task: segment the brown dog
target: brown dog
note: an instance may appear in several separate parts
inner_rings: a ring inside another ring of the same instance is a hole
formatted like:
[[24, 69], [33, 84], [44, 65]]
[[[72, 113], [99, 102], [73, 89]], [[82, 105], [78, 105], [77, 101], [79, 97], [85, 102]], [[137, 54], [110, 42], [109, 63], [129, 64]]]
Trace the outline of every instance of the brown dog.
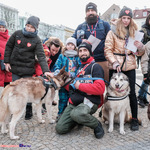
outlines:
[[[36, 108], [38, 120], [41, 124], [42, 123], [46, 122], [42, 119], [41, 107], [42, 109], [42, 102], [44, 101], [46, 105], [47, 112], [50, 123], [54, 123], [56, 121], [52, 119], [51, 106], [52, 102], [55, 95], [55, 90], [51, 83], [50, 85], [52, 86], [48, 89], [48, 91], [46, 95], [42, 101], [41, 98], [45, 95], [46, 91], [46, 87], [44, 86], [43, 81], [41, 78], [37, 77], [32, 77], [30, 78], [22, 78], [13, 82], [9, 85], [3, 90], [0, 100], [0, 123], [2, 124], [1, 131], [3, 133], [7, 133], [8, 131], [6, 128], [6, 123], [8, 123], [11, 114], [12, 114], [12, 118], [10, 123], [9, 124], [9, 128], [10, 138], [13, 139], [17, 139], [20, 137], [14, 135], [16, 123], [20, 119], [24, 112], [26, 107], [27, 102], [35, 103], [36, 104]], [[58, 89], [62, 86], [64, 85], [65, 81], [68, 77], [68, 73], [66, 72], [65, 71], [65, 67], [63, 67], [58, 75], [53, 78], [52, 78], [54, 82]]]

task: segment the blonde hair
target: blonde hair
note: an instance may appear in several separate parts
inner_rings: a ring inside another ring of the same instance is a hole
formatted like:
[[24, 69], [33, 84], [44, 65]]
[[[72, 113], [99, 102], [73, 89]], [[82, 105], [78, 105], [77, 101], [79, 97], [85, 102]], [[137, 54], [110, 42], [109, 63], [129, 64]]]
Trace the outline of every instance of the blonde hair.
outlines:
[[[120, 19], [122, 18], [119, 18], [116, 23], [116, 34], [120, 37], [124, 39], [127, 34], [127, 31], [123, 24], [122, 20]], [[129, 26], [129, 36], [133, 38], [135, 37], [135, 31], [138, 30], [137, 24], [136, 24], [132, 18], [131, 18]]]

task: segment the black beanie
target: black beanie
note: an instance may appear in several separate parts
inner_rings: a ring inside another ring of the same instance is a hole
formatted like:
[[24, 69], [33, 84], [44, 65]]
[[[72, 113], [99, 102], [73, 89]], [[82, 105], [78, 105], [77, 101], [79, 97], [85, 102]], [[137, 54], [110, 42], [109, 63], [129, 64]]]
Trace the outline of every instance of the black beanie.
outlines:
[[97, 13], [97, 5], [91, 2], [89, 2], [86, 6], [86, 12], [90, 9], [92, 9], [96, 11]]
[[119, 14], [119, 18], [121, 18], [123, 16], [130, 16], [132, 19], [133, 16], [132, 9], [128, 8], [129, 7], [124, 6], [121, 10]]
[[93, 55], [92, 50], [92, 45], [85, 42], [81, 43], [78, 47], [78, 51], [81, 47], [85, 47], [89, 52], [91, 56]]
[[29, 17], [26, 23], [27, 24], [31, 24], [37, 31], [38, 27], [40, 20], [38, 17], [32, 16], [30, 17]]

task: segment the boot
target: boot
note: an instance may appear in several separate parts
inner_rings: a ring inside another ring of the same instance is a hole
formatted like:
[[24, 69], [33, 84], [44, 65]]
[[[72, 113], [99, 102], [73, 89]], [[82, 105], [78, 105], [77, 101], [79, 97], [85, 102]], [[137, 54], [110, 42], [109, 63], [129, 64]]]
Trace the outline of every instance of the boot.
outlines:
[[147, 106], [148, 106], [149, 103], [147, 99], [145, 98], [144, 97], [143, 101], [146, 107]]
[[98, 121], [98, 125], [94, 130], [95, 137], [98, 139], [102, 138], [104, 135], [104, 131], [101, 123], [99, 122]]
[[131, 130], [135, 131], [138, 130], [139, 130], [139, 123], [138, 119], [134, 118], [132, 118], [131, 123]]
[[26, 107], [26, 111], [25, 120], [27, 120], [31, 119], [33, 115], [32, 112], [32, 104], [30, 103], [28, 103]]
[[139, 106], [140, 105], [143, 109], [145, 107], [144, 100], [142, 97], [138, 96], [137, 98]]

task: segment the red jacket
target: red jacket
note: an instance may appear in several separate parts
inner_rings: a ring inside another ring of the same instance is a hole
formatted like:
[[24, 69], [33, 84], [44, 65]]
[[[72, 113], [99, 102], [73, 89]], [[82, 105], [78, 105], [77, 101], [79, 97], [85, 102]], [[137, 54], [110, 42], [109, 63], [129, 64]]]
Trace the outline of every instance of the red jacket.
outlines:
[[[8, 31], [6, 28], [6, 32], [0, 32], [0, 51], [1, 57], [0, 55], [0, 60], [3, 60], [4, 59], [5, 47], [8, 40], [10, 36], [8, 35]], [[4, 87], [4, 82], [11, 82], [12, 80], [12, 73], [4, 71], [1, 70], [1, 65], [0, 67], [0, 87]]]

